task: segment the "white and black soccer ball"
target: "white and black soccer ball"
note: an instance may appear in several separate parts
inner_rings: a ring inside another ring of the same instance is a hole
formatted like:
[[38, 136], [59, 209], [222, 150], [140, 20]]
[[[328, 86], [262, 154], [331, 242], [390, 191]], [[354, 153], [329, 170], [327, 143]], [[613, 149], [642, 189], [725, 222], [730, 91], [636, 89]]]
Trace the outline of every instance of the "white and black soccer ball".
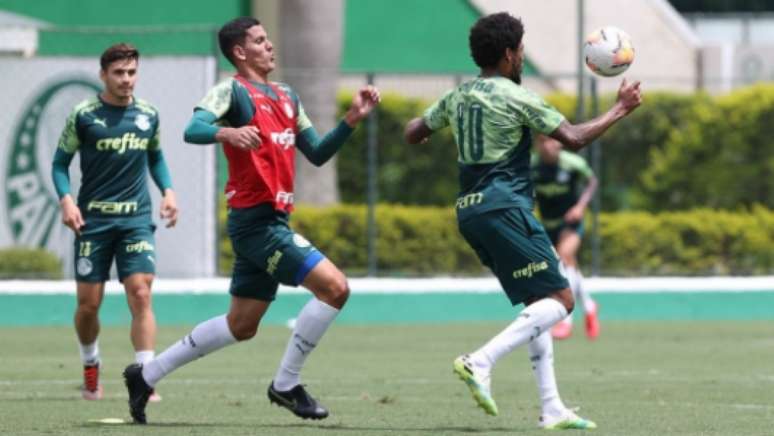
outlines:
[[602, 76], [609, 77], [619, 75], [628, 69], [634, 59], [634, 50], [629, 35], [623, 31], [615, 27], [607, 26], [592, 32], [586, 39], [584, 46], [583, 53], [587, 66], [595, 73]]

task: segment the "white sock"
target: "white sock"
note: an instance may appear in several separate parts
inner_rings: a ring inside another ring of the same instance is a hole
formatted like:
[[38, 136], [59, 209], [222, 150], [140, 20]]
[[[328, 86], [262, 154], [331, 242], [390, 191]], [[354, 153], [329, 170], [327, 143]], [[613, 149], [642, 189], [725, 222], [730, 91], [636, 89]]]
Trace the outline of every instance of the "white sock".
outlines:
[[300, 372], [309, 353], [314, 349], [325, 332], [340, 311], [313, 297], [299, 313], [294, 329], [273, 382], [275, 389], [283, 392], [291, 389], [300, 383]]
[[135, 362], [140, 364], [144, 364], [148, 362], [154, 358], [156, 353], [152, 350], [141, 350], [135, 352]]
[[89, 366], [97, 364], [100, 362], [98, 340], [96, 340], [90, 344], [79, 344], [80, 355], [83, 365], [89, 365]]
[[528, 344], [529, 357], [531, 362], [537, 385], [539, 394], [542, 404], [542, 415], [559, 416], [566, 409], [560, 398], [556, 382], [554, 370], [553, 345], [553, 340], [549, 332], [544, 332]]
[[590, 293], [585, 288], [583, 285], [583, 276], [579, 269], [572, 267], [566, 267], [567, 275], [575, 298], [581, 302], [584, 308], [584, 313], [592, 313], [596, 311], [596, 304], [591, 297]]
[[555, 324], [567, 316], [567, 310], [560, 302], [552, 298], [545, 298], [526, 307], [512, 323], [482, 347], [470, 356], [477, 365], [488, 364], [491, 368], [502, 357], [509, 353], [519, 346], [533, 340], [549, 329]]
[[198, 324], [189, 334], [162, 352], [154, 359], [143, 365], [142, 375], [149, 386], [154, 387], [159, 380], [174, 370], [192, 361], [233, 343], [237, 342], [229, 328], [225, 314]]

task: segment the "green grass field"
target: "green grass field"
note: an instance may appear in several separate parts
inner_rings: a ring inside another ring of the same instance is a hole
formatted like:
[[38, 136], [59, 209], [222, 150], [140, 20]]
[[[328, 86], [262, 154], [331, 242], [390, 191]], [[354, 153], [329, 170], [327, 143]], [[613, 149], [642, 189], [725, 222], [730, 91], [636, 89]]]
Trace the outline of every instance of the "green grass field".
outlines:
[[[286, 435], [388, 435], [543, 434], [535, 425], [539, 412], [536, 391], [525, 349], [520, 349], [500, 362], [494, 374], [493, 390], [501, 415], [491, 418], [475, 407], [464, 385], [451, 375], [452, 358], [473, 349], [500, 329], [504, 323], [439, 325], [334, 326], [308, 362], [304, 378], [311, 392], [333, 411], [331, 417], [321, 422], [302, 421], [268, 402], [265, 392], [288, 338], [289, 329], [275, 326], [262, 329], [254, 340], [227, 349], [193, 363], [168, 377], [157, 387], [165, 400], [148, 406], [149, 427], [96, 424], [89, 421], [104, 418], [129, 418], [120, 372], [132, 358], [126, 326], [105, 328], [100, 340], [104, 363], [105, 400], [94, 403], [79, 400], [80, 369], [75, 337], [71, 327], [24, 327], [0, 329], [0, 434], [68, 434], [234, 435], [243, 434]], [[774, 325], [769, 322], [702, 321], [698, 322], [642, 322], [616, 321], [603, 324], [603, 335], [596, 343], [587, 342], [579, 329], [571, 340], [555, 344], [557, 373], [564, 402], [599, 423], [598, 435], [774, 435]], [[183, 335], [189, 328], [161, 327], [159, 337], [160, 349]]]

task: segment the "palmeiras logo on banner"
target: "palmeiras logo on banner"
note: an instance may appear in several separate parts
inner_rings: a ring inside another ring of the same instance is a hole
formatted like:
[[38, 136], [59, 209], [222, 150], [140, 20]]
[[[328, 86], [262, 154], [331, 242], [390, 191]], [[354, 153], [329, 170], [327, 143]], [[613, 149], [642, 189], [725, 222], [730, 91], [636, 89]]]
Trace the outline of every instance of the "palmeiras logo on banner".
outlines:
[[[7, 223], [15, 245], [46, 248], [65, 258], [72, 247], [65, 242], [73, 240], [65, 232], [69, 232], [60, 221], [58, 200], [51, 179], [51, 165], [58, 141], [69, 114], [77, 103], [96, 94], [102, 88], [92, 80], [76, 78], [46, 83], [23, 107], [15, 125], [9, 146], [5, 148], [7, 154], [6, 158], [4, 199], [6, 203]], [[72, 192], [76, 194], [79, 176], [70, 166]]]

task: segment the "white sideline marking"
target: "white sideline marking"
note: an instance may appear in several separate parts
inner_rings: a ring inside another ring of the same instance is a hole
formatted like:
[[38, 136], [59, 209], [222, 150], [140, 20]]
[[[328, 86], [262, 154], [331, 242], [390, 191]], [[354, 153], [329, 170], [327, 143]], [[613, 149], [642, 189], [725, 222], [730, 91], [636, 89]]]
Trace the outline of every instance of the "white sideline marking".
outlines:
[[[758, 276], [756, 277], [670, 277], [648, 278], [618, 278], [594, 277], [585, 279], [584, 284], [589, 291], [603, 293], [647, 293], [738, 292], [774, 292], [774, 276]], [[435, 278], [402, 279], [390, 278], [357, 278], [349, 279], [350, 288], [354, 294], [416, 294], [439, 293], [497, 293], [502, 292], [499, 282], [494, 278], [470, 278], [439, 277]], [[153, 285], [153, 293], [158, 294], [227, 294], [230, 282], [229, 278], [203, 278], [199, 279], [155, 279]], [[0, 280], [0, 295], [10, 295], [15, 294], [34, 295], [75, 294], [75, 284], [74, 280], [50, 281], [22, 280]], [[120, 283], [112, 279], [106, 285], [106, 294], [120, 294], [124, 292]], [[280, 293], [300, 294], [308, 292], [300, 287], [281, 286]]]

